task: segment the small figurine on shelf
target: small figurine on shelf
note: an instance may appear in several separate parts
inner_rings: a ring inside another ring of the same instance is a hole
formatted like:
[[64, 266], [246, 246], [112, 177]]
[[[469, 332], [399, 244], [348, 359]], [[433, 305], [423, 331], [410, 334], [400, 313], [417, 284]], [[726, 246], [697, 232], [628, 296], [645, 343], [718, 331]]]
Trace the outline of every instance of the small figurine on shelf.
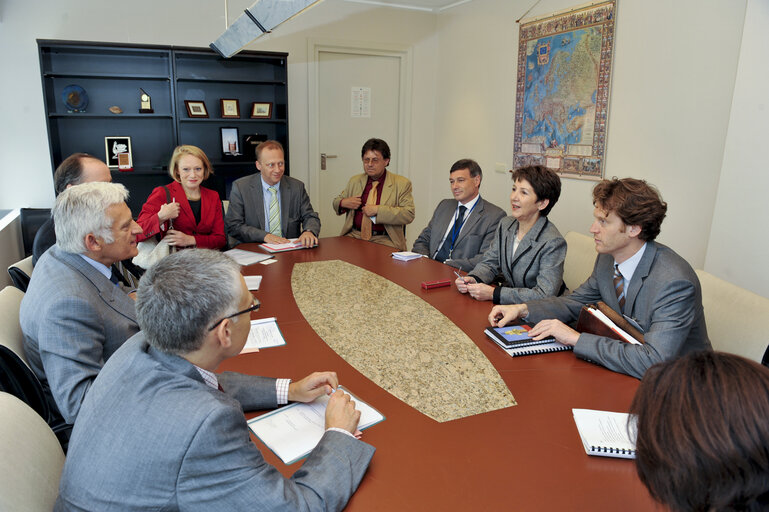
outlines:
[[140, 89], [141, 93], [140, 98], [140, 113], [155, 113], [151, 105], [151, 99], [150, 95], [145, 92], [141, 87]]

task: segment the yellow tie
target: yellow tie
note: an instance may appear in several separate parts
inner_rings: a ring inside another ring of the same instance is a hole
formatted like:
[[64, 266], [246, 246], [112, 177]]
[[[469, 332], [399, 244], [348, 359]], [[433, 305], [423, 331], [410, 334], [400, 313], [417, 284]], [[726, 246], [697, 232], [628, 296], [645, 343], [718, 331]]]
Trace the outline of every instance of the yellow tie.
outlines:
[[[369, 216], [364, 214], [361, 223], [361, 238], [364, 240], [370, 240], [372, 236], [372, 222]], [[372, 186], [370, 190], [366, 201], [366, 205], [376, 205], [376, 189], [379, 181], [373, 181]]]

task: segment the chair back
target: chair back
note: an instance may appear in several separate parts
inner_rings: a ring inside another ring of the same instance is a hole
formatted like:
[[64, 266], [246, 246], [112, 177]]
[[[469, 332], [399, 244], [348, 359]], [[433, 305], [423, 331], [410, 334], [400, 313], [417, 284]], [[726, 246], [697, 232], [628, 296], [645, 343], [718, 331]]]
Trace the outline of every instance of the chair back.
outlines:
[[17, 288], [12, 286], [7, 286], [0, 291], [0, 345], [8, 347], [12, 351], [28, 366], [28, 362], [23, 348], [24, 338], [20, 325], [19, 316], [20, 304], [25, 294]]
[[34, 239], [38, 230], [51, 216], [51, 209], [47, 208], [20, 208], [20, 219], [23, 247], [25, 256], [32, 255]]
[[572, 291], [585, 282], [592, 273], [595, 261], [597, 255], [594, 242], [592, 238], [577, 232], [569, 231], [564, 237], [567, 243], [567, 252], [564, 263], [564, 272], [563, 279], [566, 286]]
[[8, 511], [49, 512], [53, 509], [58, 493], [65, 457], [59, 442], [51, 429], [34, 410], [13, 395], [0, 392], [0, 458], [3, 462], [0, 466], [0, 510]]
[[23, 292], [26, 292], [33, 271], [32, 256], [29, 256], [8, 267], [8, 272], [15, 286]]
[[714, 276], [697, 268], [696, 273], [700, 281], [702, 292], [702, 300], [708, 334], [714, 349], [739, 355], [757, 362], [762, 362], [762, 358], [769, 342], [769, 334], [765, 333], [766, 320], [769, 316], [769, 299], [761, 296]]

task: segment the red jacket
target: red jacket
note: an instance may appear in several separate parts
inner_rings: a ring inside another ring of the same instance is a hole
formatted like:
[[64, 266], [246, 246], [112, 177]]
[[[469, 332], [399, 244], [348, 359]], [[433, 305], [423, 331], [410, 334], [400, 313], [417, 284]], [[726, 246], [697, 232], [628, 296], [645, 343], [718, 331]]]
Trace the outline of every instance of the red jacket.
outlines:
[[[167, 185], [171, 198], [180, 204], [180, 212], [178, 217], [173, 220], [173, 228], [195, 238], [197, 247], [201, 248], [218, 249], [224, 246], [226, 241], [225, 236], [221, 201], [218, 194], [214, 191], [200, 186], [201, 200], [201, 221], [196, 224], [195, 219], [181, 183], [173, 182]], [[165, 189], [161, 186], [154, 189], [143, 206], [137, 221], [144, 233], [138, 236], [138, 241], [146, 240], [161, 232], [163, 237], [169, 228], [168, 220], [161, 225], [157, 215], [162, 205], [167, 202]]]

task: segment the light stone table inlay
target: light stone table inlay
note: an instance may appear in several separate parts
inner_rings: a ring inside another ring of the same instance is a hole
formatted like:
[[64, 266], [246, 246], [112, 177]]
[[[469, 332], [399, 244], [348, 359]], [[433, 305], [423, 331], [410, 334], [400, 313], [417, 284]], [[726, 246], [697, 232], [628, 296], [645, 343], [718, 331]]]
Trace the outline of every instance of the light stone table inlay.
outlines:
[[[405, 289], [383, 277], [351, 264], [337, 260], [294, 264], [291, 279], [293, 294], [299, 308], [311, 327], [336, 353], [368, 378], [393, 395], [436, 421], [443, 422], [515, 405], [515, 400], [496, 370], [471, 339], [449, 319], [429, 304]], [[376, 322], [364, 322], [364, 314], [367, 318], [378, 317]]]

